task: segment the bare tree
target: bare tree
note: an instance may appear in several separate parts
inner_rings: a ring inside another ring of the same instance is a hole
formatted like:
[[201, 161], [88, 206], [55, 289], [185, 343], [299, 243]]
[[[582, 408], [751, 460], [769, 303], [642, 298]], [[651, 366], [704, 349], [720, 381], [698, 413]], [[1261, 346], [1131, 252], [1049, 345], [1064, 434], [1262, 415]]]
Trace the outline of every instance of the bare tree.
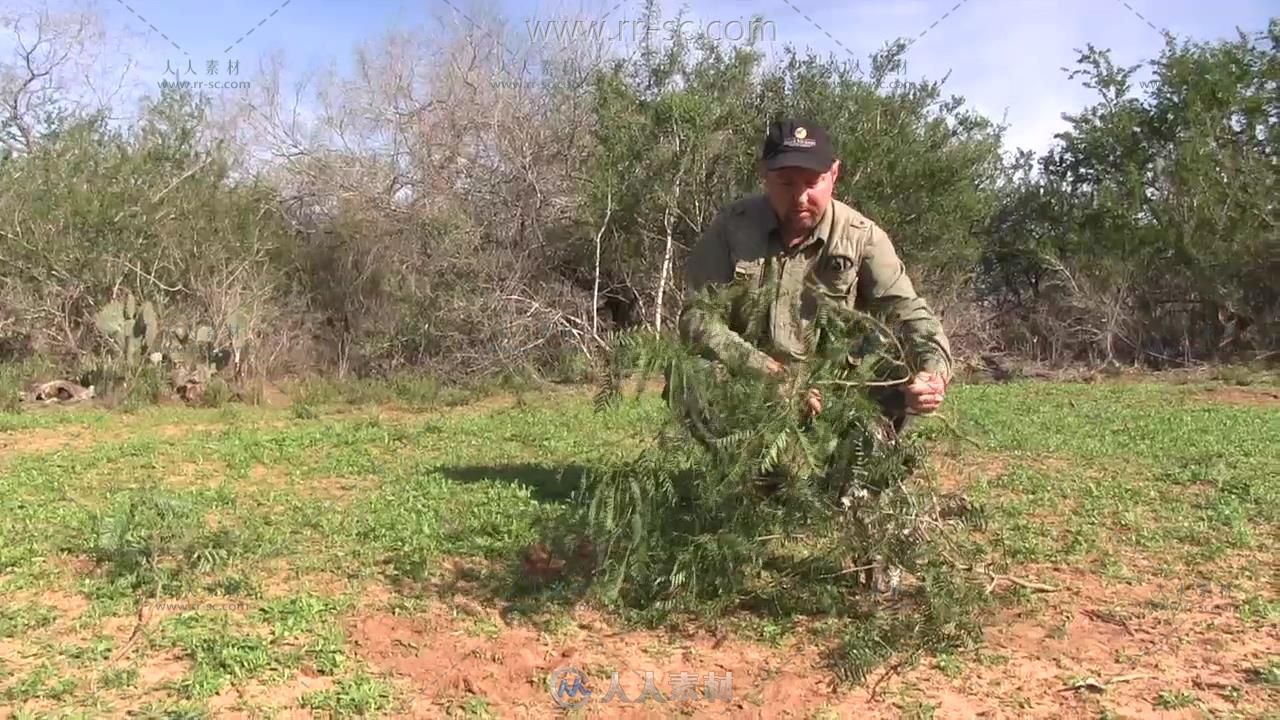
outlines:
[[70, 114], [105, 111], [124, 90], [125, 79], [133, 67], [132, 58], [120, 51], [108, 61], [103, 22], [97, 13], [87, 8], [55, 12], [47, 7], [9, 8], [0, 12], [0, 136], [0, 143], [12, 154], [27, 154], [34, 148], [40, 136], [48, 127], [49, 118], [61, 113]]
[[245, 150], [282, 191], [291, 217], [308, 238], [304, 260], [311, 274], [314, 308], [326, 318], [340, 371], [355, 370], [363, 357], [382, 367], [426, 362], [470, 372], [556, 355], [571, 347], [590, 355], [600, 343], [593, 288], [580, 288], [554, 270], [572, 238], [607, 237], [607, 227], [580, 227], [582, 179], [574, 162], [591, 140], [587, 77], [604, 49], [588, 46], [536, 47], [491, 14], [449, 6], [430, 28], [399, 28], [356, 49], [353, 72], [319, 71], [289, 90], [284, 87], [282, 65], [269, 62], [253, 91], [227, 110]]

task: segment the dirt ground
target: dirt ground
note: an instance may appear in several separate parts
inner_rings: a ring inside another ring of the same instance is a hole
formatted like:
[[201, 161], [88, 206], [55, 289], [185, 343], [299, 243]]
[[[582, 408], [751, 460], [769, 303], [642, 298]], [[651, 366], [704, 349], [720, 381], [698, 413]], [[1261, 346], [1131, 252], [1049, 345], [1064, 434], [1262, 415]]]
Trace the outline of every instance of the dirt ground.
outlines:
[[1209, 401], [1280, 409], [1280, 389], [1253, 387], [1217, 387], [1204, 393], [1203, 398]]
[[[557, 670], [575, 667], [596, 699], [608, 692], [614, 671], [625, 696], [633, 702], [642, 695], [648, 671], [658, 692], [668, 699], [682, 689], [703, 687], [709, 672], [721, 679], [732, 676], [729, 697], [648, 703], [596, 702], [576, 709], [582, 716], [631, 718], [700, 717], [771, 718], [849, 717], [876, 718], [924, 717], [927, 705], [941, 718], [1099, 718], [1106, 709], [1125, 718], [1202, 718], [1198, 708], [1152, 712], [1163, 692], [1172, 700], [1180, 693], [1193, 693], [1203, 711], [1230, 713], [1232, 692], [1244, 706], [1264, 707], [1271, 700], [1246, 676], [1280, 646], [1280, 633], [1246, 628], [1231, 600], [1210, 590], [1167, 583], [1108, 588], [1090, 575], [1050, 573], [1036, 576], [1060, 588], [994, 620], [976, 660], [967, 655], [959, 668], [942, 668], [930, 662], [889, 676], [877, 671], [866, 688], [844, 692], [828, 683], [820, 646], [805, 644], [803, 631], [782, 647], [703, 635], [673, 636], [649, 632], [612, 632], [588, 612], [575, 612], [572, 627], [554, 638], [525, 627], [508, 627], [498, 613], [468, 604], [462, 615], [443, 605], [426, 614], [412, 617], [377, 611], [356, 615], [347, 625], [354, 651], [377, 668], [401, 679], [417, 699], [411, 711], [413, 717], [438, 717], [442, 707], [463, 706], [469, 696], [483, 696], [496, 717], [527, 718], [558, 717], [546, 678]], [[477, 614], [494, 630], [486, 635], [469, 631]]]

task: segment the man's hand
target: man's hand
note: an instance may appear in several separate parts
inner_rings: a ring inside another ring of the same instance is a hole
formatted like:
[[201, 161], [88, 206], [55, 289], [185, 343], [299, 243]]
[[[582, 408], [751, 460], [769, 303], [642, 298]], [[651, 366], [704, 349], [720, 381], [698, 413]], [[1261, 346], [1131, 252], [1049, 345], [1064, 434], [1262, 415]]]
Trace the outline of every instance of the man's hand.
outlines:
[[932, 413], [940, 407], [944, 399], [948, 381], [940, 374], [928, 372], [919, 372], [913, 379], [910, 385], [905, 388], [907, 407], [912, 413], [923, 414]]
[[[811, 388], [806, 398], [806, 411], [810, 417], [820, 414], [822, 407], [822, 399], [820, 391], [816, 388]], [[778, 375], [785, 372], [785, 366], [775, 359], [769, 358], [766, 362], [766, 371], [772, 375]]]
[[816, 388], [811, 388], [806, 399], [806, 407], [810, 416], [815, 416], [821, 412], [822, 406], [822, 399], [820, 391]]

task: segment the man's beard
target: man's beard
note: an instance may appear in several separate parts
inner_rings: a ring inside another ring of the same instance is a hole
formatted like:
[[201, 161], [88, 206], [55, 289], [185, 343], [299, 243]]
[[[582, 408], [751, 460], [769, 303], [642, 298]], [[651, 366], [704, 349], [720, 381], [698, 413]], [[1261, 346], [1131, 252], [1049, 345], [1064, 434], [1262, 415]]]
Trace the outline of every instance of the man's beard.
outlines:
[[801, 214], [804, 211], [790, 211], [785, 219], [784, 225], [792, 230], [799, 230], [804, 231], [811, 230], [816, 224], [817, 219], [815, 214], [810, 211], [808, 215]]

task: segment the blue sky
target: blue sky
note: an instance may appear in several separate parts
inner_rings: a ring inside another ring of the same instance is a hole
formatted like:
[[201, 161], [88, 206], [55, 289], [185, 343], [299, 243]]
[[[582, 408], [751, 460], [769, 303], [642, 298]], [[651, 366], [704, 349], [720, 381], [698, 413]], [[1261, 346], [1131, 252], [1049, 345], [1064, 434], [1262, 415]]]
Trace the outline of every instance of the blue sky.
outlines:
[[[1022, 0], [967, 0], [953, 10], [958, 0], [914, 0], [812, 3], [799, 0], [698, 0], [681, 4], [668, 1], [661, 5], [668, 18], [684, 7], [691, 21], [709, 27], [762, 14], [768, 21], [761, 49], [776, 52], [786, 44], [861, 60], [896, 36], [918, 37], [907, 54], [908, 76], [938, 78], [950, 74], [945, 88], [992, 118], [1007, 117], [1010, 144], [1042, 151], [1063, 125], [1059, 114], [1077, 110], [1091, 100], [1091, 92], [1068, 78], [1062, 68], [1073, 65], [1079, 48], [1089, 42], [1111, 49], [1117, 62], [1134, 65], [1158, 54], [1163, 40], [1148, 22], [1181, 36], [1204, 40], [1234, 36], [1236, 26], [1261, 31], [1277, 6], [1265, 0], [1169, 0]], [[469, 0], [223, 0], [97, 0], [93, 4], [104, 16], [108, 55], [130, 55], [138, 65], [126, 73], [130, 81], [154, 87], [168, 66], [186, 71], [188, 63], [207, 80], [207, 62], [216, 61], [225, 80], [227, 61], [238, 61], [241, 78], [251, 78], [261, 60], [279, 56], [293, 72], [330, 63], [349, 68], [354, 47], [376, 40], [381, 32], [413, 26], [439, 30], [441, 20], [462, 23], [494, 13], [505, 16], [516, 34], [525, 33], [527, 20], [598, 18], [611, 9], [609, 23], [638, 17], [641, 1], [599, 0], [555, 3], [494, 0], [478, 4]]]

